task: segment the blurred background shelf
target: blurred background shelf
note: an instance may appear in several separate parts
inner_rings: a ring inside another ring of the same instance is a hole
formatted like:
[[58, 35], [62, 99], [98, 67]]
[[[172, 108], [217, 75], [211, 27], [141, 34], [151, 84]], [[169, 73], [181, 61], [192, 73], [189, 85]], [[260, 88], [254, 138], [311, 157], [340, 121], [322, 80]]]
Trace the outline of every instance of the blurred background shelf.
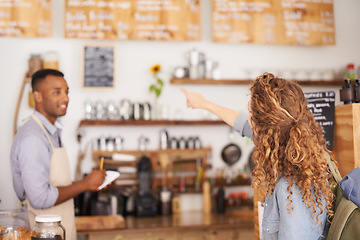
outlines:
[[159, 126], [163, 125], [168, 126], [192, 126], [190, 125], [198, 126], [203, 125], [201, 126], [208, 125], [226, 125], [224, 121], [218, 120], [81, 120], [79, 125], [80, 127], [89, 126]]
[[[180, 78], [172, 78], [171, 80], [171, 84], [192, 84], [197, 85], [195, 84], [202, 85], [248, 85], [253, 84], [254, 80], [226, 79], [219, 80], [207, 79], [200, 79]], [[306, 79], [302, 80], [297, 80], [298, 83], [303, 86], [342, 86], [344, 83], [344, 81], [340, 79], [330, 80], [309, 80]]]

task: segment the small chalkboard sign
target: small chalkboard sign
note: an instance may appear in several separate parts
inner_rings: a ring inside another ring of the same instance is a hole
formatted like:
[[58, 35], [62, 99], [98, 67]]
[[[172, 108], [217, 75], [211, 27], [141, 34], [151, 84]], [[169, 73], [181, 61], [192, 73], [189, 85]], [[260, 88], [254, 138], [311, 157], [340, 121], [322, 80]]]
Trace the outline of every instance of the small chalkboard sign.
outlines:
[[86, 45], [88, 46], [84, 46], [84, 56], [83, 60], [84, 62], [83, 77], [83, 87], [106, 88], [114, 88], [114, 63], [115, 51], [113, 46], [90, 46]]
[[319, 122], [323, 129], [323, 134], [326, 141], [326, 145], [329, 150], [333, 149], [334, 124], [335, 112], [335, 91], [328, 91], [326, 92], [317, 92], [305, 93], [305, 97], [307, 98], [308, 103], [308, 107], [314, 116], [315, 120]]

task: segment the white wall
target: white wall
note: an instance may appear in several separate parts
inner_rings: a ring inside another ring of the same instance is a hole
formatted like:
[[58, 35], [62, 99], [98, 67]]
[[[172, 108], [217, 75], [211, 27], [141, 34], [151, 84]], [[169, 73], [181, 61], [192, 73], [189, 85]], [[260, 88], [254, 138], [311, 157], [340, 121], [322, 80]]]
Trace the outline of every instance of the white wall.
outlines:
[[[211, 39], [210, 0], [203, 0], [203, 40], [198, 42], [160, 42], [138, 41], [111, 41], [68, 39], [63, 38], [63, 22], [64, 0], [53, 1], [54, 7], [54, 37], [48, 38], [0, 38], [0, 71], [2, 112], [0, 122], [1, 133], [0, 152], [0, 209], [10, 209], [18, 206], [18, 200], [13, 190], [9, 160], [12, 137], [13, 121], [16, 103], [23, 77], [27, 70], [27, 62], [31, 53], [44, 53], [50, 50], [58, 51], [60, 58], [60, 68], [64, 73], [70, 87], [70, 103], [67, 114], [62, 120], [64, 125], [63, 140], [66, 146], [71, 163], [71, 168], [74, 175], [78, 151], [80, 147], [76, 140], [76, 132], [79, 121], [83, 118], [84, 101], [88, 99], [95, 100], [99, 99], [119, 101], [125, 97], [135, 101], [152, 100], [147, 90], [149, 85], [153, 80], [148, 69], [154, 64], [159, 63], [163, 66], [163, 77], [166, 82], [164, 93], [159, 102], [168, 104], [172, 112], [178, 109], [182, 111], [185, 118], [203, 118], [204, 112], [186, 109], [184, 97], [179, 89], [179, 85], [169, 85], [170, 74], [173, 67], [186, 64], [184, 53], [194, 48], [203, 51], [210, 58], [219, 61], [222, 77], [235, 79], [239, 77], [245, 69], [254, 69], [258, 71], [269, 71], [281, 69], [331, 69], [339, 71], [352, 61], [357, 67], [360, 63], [360, 0], [334, 0], [334, 6], [336, 29], [336, 46], [311, 47], [213, 43]], [[84, 43], [110, 43], [116, 45], [116, 89], [103, 91], [85, 90], [81, 88], [81, 52]], [[204, 145], [211, 145], [213, 149], [212, 160], [215, 168], [224, 166], [220, 156], [221, 148], [228, 143], [228, 128], [223, 126], [205, 127], [192, 127], [168, 127], [169, 134], [176, 136], [200, 135]], [[248, 86], [227, 86], [201, 85], [197, 86], [185, 85], [187, 89], [201, 92], [210, 99], [219, 103], [238, 110], [247, 110]], [[126, 138], [125, 149], [137, 149], [137, 138], [142, 134], [151, 138], [150, 148], [158, 148], [158, 134], [161, 127], [102, 127], [100, 128], [85, 128], [86, 134], [83, 140], [82, 148], [92, 137], [98, 137], [101, 133], [107, 134], [119, 134]], [[241, 161], [234, 167], [238, 167], [248, 160], [249, 144], [238, 136], [236, 140], [244, 150]], [[338, 94], [339, 87], [304, 87], [305, 91], [334, 90]], [[92, 163], [88, 153], [84, 165], [84, 171], [88, 170]], [[21, 112], [21, 118], [28, 114], [29, 110], [23, 101]]]

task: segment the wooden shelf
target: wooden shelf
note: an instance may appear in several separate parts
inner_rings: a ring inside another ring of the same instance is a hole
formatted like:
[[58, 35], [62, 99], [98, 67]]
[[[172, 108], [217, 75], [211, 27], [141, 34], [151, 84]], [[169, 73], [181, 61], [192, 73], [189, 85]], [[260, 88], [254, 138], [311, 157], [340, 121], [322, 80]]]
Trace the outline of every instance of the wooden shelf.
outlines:
[[[182, 78], [180, 79], [176, 78], [172, 78], [171, 80], [171, 84], [184, 84], [205, 85], [248, 85], [252, 84], [254, 80], [249, 80], [229, 79], [216, 80], [210, 79], [196, 79]], [[337, 79], [335, 80], [328, 81], [324, 80], [297, 80], [298, 83], [303, 86], [341, 86], [345, 83], [343, 82], [345, 81]]]
[[110, 154], [115, 153], [132, 154], [137, 155], [135, 154], [150, 153], [194, 153], [201, 153], [211, 151], [211, 147], [204, 147], [206, 148], [192, 149], [151, 149], [143, 151], [139, 150], [130, 150], [114, 151], [110, 151], [92, 150], [93, 154]]
[[135, 163], [141, 156], [145, 155], [149, 156], [153, 156], [157, 158], [158, 154], [167, 154], [170, 158], [175, 159], [180, 159], [185, 162], [188, 159], [194, 159], [203, 157], [213, 150], [211, 147], [204, 147], [206, 148], [194, 149], [169, 149], [163, 150], [159, 149], [147, 150], [144, 151], [138, 150], [111, 151], [92, 150], [93, 160], [99, 165], [101, 157], [105, 157], [105, 165], [115, 166], [118, 165], [130, 165], [134, 163], [130, 161], [120, 161], [112, 160], [112, 155], [115, 153], [127, 154], [135, 156], [136, 160]]
[[218, 120], [155, 120], [157, 121], [149, 120], [148, 121], [142, 120], [126, 120], [128, 121], [122, 120], [81, 120], [79, 125], [80, 127], [87, 126], [159, 126], [163, 125], [170, 126], [191, 126], [212, 125], [226, 125], [224, 121]]
[[[174, 192], [179, 192], [180, 177], [175, 175], [185, 172], [194, 174], [191, 176], [185, 176], [185, 184], [188, 192], [197, 192], [201, 191], [202, 183], [206, 177], [207, 161], [208, 154], [212, 151], [211, 147], [204, 147], [206, 148], [194, 149], [168, 149], [164, 150], [160, 149], [144, 150], [146, 151], [136, 150], [110, 151], [92, 150], [93, 161], [99, 166], [101, 157], [105, 157], [104, 165], [104, 169], [116, 169], [123, 166], [136, 167], [141, 157], [146, 155], [150, 159], [154, 175], [153, 179], [152, 188], [153, 192], [159, 192], [164, 185]], [[110, 189], [116, 188], [120, 186], [127, 186], [136, 189], [137, 187], [137, 178], [136, 173], [130, 173], [118, 178]], [[134, 161], [129, 161], [113, 160], [112, 157], [114, 153], [128, 154], [135, 156]], [[199, 181], [195, 179], [199, 169], [199, 163], [204, 170]]]

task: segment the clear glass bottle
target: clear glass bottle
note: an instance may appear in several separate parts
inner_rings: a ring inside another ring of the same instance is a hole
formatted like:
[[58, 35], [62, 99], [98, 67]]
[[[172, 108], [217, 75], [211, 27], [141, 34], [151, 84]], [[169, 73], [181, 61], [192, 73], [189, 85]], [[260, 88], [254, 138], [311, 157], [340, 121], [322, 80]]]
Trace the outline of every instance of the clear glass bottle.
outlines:
[[31, 239], [34, 240], [40, 239], [55, 240], [61, 240], [65, 239], [65, 229], [61, 223], [61, 216], [57, 215], [39, 215], [35, 217], [35, 221], [36, 223], [31, 233]]

